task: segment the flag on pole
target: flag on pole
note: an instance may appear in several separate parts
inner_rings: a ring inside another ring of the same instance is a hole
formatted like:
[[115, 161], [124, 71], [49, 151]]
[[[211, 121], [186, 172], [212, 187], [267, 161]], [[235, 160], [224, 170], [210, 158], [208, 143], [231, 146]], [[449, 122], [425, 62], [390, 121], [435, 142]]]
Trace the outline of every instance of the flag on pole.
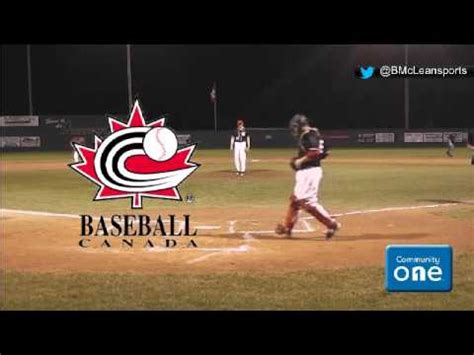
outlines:
[[210, 93], [210, 99], [212, 103], [216, 103], [217, 99], [216, 92], [216, 83], [214, 83], [212, 89]]

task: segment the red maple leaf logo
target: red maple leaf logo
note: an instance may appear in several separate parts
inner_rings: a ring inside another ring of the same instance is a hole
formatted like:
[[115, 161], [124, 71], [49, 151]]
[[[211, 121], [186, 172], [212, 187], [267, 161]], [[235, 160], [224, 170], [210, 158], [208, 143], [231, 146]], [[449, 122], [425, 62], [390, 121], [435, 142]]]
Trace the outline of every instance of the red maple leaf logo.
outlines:
[[182, 199], [177, 187], [183, 181], [201, 165], [189, 161], [196, 147], [195, 143], [177, 150], [177, 139], [174, 133], [170, 129], [165, 127], [165, 117], [147, 124], [146, 124], [138, 101], [136, 100], [127, 124], [123, 123], [113, 117], [107, 117], [111, 133], [104, 141], [95, 135], [95, 145], [93, 149], [73, 142], [75, 149], [81, 157], [81, 161], [70, 164], [71, 168], [101, 187], [93, 200], [98, 200], [124, 198], [132, 197], [132, 208], [142, 208], [142, 197], [178, 200]]

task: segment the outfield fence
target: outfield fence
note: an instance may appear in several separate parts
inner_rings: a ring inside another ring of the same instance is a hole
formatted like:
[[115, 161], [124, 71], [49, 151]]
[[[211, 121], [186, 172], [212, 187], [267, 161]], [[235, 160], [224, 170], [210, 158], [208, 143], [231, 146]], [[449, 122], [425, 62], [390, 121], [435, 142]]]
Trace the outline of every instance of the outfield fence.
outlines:
[[[3, 151], [16, 150], [71, 150], [71, 142], [76, 142], [92, 146], [94, 135], [105, 137], [109, 132], [109, 127], [104, 124], [104, 115], [93, 115], [91, 116], [0, 116], [0, 126], [1, 130], [0, 145]], [[321, 131], [327, 145], [332, 147], [347, 146], [430, 146], [446, 144], [449, 135], [454, 135], [456, 145], [463, 145], [467, 143], [468, 133], [472, 128], [458, 128], [402, 129], [361, 129], [339, 130], [325, 130]], [[295, 146], [295, 140], [289, 133], [288, 128], [255, 128], [249, 127], [248, 131], [250, 135], [252, 147], [261, 148], [286, 148]], [[232, 131], [228, 130], [217, 131], [209, 130], [197, 130], [189, 131], [184, 130], [176, 132], [181, 145], [192, 143], [198, 143], [201, 148], [229, 148]]]

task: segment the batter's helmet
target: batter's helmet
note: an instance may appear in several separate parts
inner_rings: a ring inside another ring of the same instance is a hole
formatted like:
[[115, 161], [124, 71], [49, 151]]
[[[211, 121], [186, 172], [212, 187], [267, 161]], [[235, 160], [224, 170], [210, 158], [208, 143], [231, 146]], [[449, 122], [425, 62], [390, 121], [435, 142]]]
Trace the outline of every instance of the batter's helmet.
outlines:
[[305, 115], [301, 114], [295, 114], [291, 119], [289, 123], [289, 129], [291, 133], [294, 137], [298, 137], [301, 135], [303, 127], [308, 126], [309, 126], [309, 120]]

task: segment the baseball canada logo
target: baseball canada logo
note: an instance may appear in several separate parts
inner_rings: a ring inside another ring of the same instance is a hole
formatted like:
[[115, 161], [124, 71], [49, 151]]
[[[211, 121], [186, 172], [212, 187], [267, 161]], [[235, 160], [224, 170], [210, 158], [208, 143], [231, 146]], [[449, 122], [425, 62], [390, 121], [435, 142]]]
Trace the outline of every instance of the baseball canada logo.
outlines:
[[71, 168], [101, 187], [95, 197], [93, 201], [132, 197], [132, 208], [142, 208], [142, 197], [178, 200], [182, 199], [177, 187], [201, 165], [189, 161], [197, 144], [191, 145], [178, 149], [178, 141], [174, 132], [170, 129], [165, 127], [165, 117], [147, 124], [146, 123], [137, 99], [134, 104], [127, 125], [112, 117], [107, 117], [111, 134], [103, 140], [95, 135], [95, 147], [92, 149], [77, 143], [73, 143], [74, 148], [79, 154], [82, 161], [70, 164]]

